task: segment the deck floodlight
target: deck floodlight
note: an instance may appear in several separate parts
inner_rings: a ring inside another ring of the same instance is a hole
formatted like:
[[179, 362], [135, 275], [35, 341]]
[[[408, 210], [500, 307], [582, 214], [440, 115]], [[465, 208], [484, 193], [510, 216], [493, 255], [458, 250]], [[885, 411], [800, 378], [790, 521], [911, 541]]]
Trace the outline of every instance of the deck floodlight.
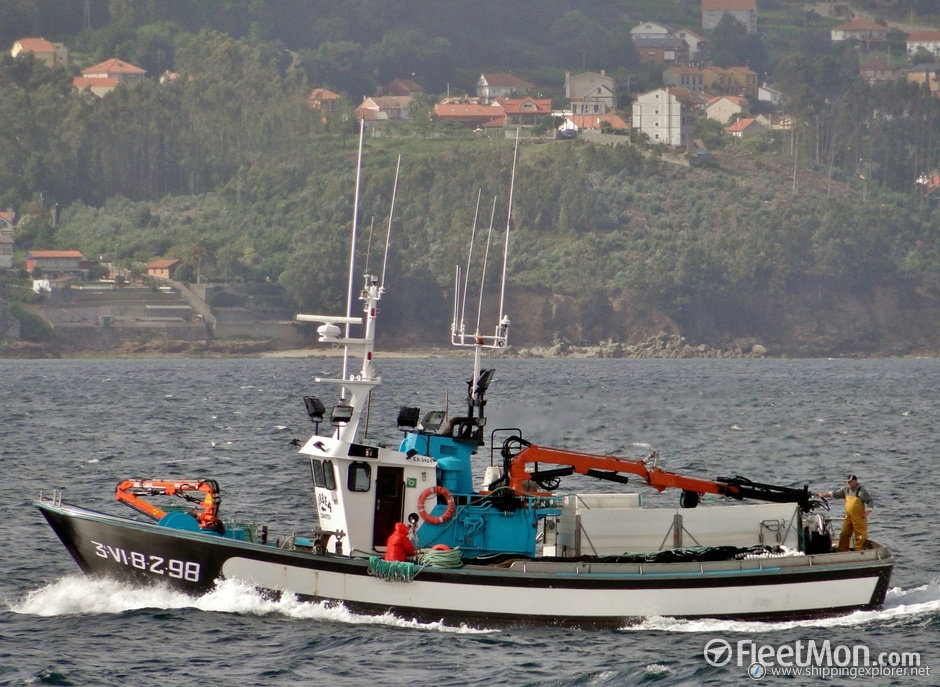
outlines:
[[313, 423], [318, 423], [322, 421], [325, 411], [325, 406], [319, 398], [312, 396], [304, 396], [303, 399], [308, 415]]
[[397, 418], [397, 425], [399, 429], [414, 429], [417, 425], [420, 414], [420, 409], [416, 407], [401, 406]]
[[438, 430], [442, 424], [445, 417], [445, 411], [429, 411], [424, 417], [421, 422], [422, 427], [427, 431], [434, 432]]
[[343, 425], [348, 424], [351, 419], [353, 414], [353, 410], [352, 406], [344, 404], [339, 404], [333, 407], [330, 420], [333, 425]]

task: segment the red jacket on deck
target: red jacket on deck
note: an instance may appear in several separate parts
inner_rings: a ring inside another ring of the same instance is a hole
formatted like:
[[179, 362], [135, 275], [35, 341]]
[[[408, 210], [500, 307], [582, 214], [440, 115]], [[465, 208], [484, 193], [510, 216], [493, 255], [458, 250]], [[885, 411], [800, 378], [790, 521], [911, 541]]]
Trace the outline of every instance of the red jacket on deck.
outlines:
[[395, 525], [393, 533], [388, 538], [386, 544], [387, 549], [385, 553], [384, 560], [389, 561], [405, 561], [408, 556], [413, 556], [416, 552], [413, 544], [408, 537], [409, 530], [406, 524], [400, 522]]

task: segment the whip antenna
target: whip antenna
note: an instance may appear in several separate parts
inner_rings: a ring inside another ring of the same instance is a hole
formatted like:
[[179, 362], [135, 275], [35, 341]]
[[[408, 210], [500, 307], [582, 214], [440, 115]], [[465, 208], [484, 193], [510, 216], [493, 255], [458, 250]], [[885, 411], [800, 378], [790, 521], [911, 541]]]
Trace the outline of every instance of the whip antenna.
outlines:
[[382, 274], [380, 288], [384, 291], [385, 283], [385, 278], [390, 240], [390, 236], [394, 211], [399, 175], [401, 155], [399, 154], [397, 160], [395, 178], [393, 188], [390, 208], [385, 250], [383, 261]]
[[464, 282], [460, 315], [460, 326], [463, 330], [466, 304], [466, 297], [468, 289], [469, 275], [471, 267], [471, 261], [479, 213], [480, 204], [482, 192], [482, 188], [479, 188], [474, 216], [470, 244], [468, 252], [467, 265]]

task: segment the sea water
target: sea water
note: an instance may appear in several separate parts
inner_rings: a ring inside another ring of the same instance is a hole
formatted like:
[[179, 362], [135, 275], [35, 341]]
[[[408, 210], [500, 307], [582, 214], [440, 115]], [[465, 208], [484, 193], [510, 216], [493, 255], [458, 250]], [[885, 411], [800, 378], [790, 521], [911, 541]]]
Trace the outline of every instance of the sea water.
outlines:
[[[900, 674], [820, 673], [789, 674], [785, 684], [940, 684], [940, 547], [938, 543], [940, 476], [940, 359], [824, 360], [497, 360], [489, 395], [489, 429], [518, 426], [536, 444], [640, 458], [655, 450], [664, 469], [709, 478], [739, 474], [758, 481], [823, 491], [840, 485], [846, 472], [855, 472], [876, 500], [869, 536], [893, 549], [897, 562], [884, 609], [819, 620], [768, 622], [650, 618], [619, 628], [588, 630], [414, 621], [389, 615], [354, 614], [341, 606], [268, 598], [232, 580], [198, 599], [161, 587], [139, 587], [83, 576], [31, 502], [41, 491], [61, 490], [68, 501], [113, 513], [133, 514], [113, 498], [115, 484], [126, 478], [215, 478], [222, 484], [224, 514], [269, 524], [273, 531], [308, 531], [315, 524], [308, 465], [289, 442], [312, 432], [301, 396], [318, 394], [329, 407], [336, 391], [316, 385], [313, 377], [337, 375], [337, 358], [287, 359], [0, 360], [0, 513], [0, 685], [236, 684], [423, 685], [715, 685], [784, 680], [770, 673], [748, 677], [749, 653], [767, 647], [776, 659], [795, 648], [830, 646], [839, 660], [841, 647], [865, 647], [871, 655], [918, 654], [921, 675]], [[395, 418], [400, 404], [462, 413], [470, 367], [465, 359], [378, 359], [384, 382], [372, 395], [369, 434], [396, 444]], [[719, 639], [743, 653], [722, 666], [708, 663], [703, 649]], [[566, 479], [561, 488], [609, 492], [615, 486], [576, 476]], [[646, 505], [674, 506], [679, 496], [638, 487]], [[491, 460], [488, 446], [476, 456], [478, 478]], [[842, 505], [832, 504], [837, 532]]]

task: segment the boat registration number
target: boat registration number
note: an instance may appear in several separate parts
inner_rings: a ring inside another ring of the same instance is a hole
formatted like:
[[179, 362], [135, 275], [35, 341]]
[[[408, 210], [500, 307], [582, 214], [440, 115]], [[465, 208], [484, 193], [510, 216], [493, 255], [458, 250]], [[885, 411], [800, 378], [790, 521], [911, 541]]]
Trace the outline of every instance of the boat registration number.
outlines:
[[91, 540], [95, 548], [95, 553], [99, 557], [111, 560], [124, 565], [155, 574], [193, 582], [197, 582], [200, 578], [201, 566], [198, 562], [164, 558], [160, 556], [133, 551], [128, 551], [121, 547], [116, 547]]

